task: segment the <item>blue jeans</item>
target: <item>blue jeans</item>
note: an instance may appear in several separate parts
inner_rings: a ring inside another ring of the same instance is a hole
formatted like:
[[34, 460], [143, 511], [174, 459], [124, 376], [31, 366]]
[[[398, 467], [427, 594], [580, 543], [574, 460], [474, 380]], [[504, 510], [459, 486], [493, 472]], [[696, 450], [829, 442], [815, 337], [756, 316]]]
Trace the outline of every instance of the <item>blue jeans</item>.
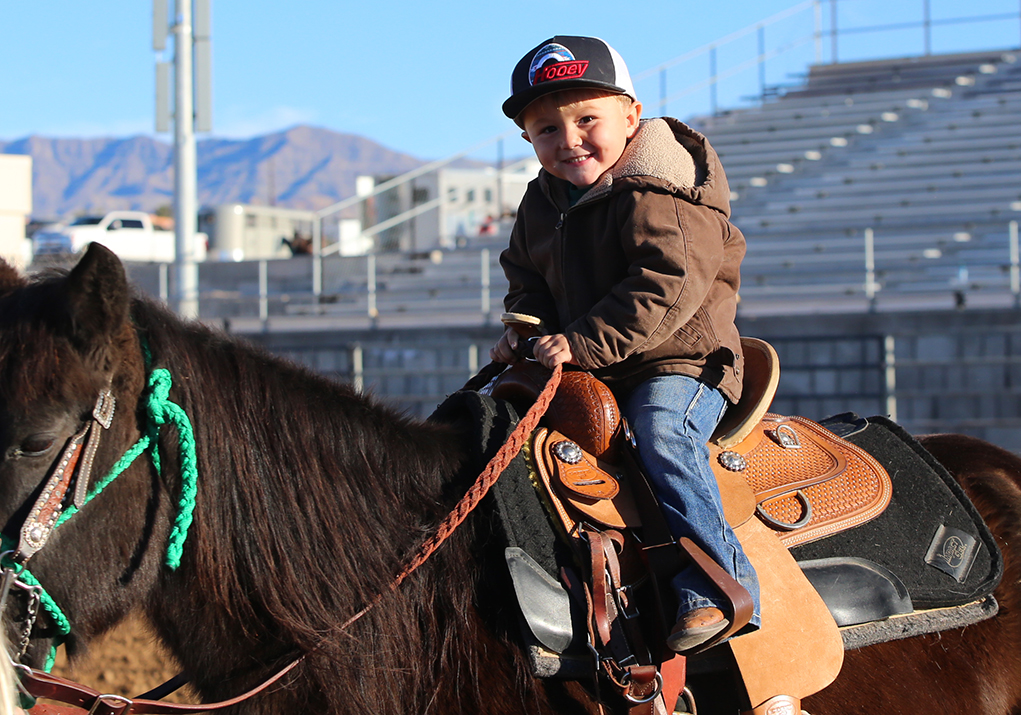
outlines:
[[[718, 390], [694, 378], [683, 375], [665, 375], [651, 378], [643, 382], [627, 397], [622, 411], [636, 437], [639, 456], [663, 509], [668, 525], [675, 538], [689, 537], [752, 594], [755, 606], [752, 625], [760, 625], [759, 587], [755, 572], [733, 532], [725, 520], [718, 486], [709, 463], [710, 456], [706, 445], [727, 406], [726, 400]], [[700, 607], [715, 606], [724, 610], [726, 602], [708, 579], [694, 566], [688, 566], [673, 579], [672, 586], [679, 600], [678, 616]]]

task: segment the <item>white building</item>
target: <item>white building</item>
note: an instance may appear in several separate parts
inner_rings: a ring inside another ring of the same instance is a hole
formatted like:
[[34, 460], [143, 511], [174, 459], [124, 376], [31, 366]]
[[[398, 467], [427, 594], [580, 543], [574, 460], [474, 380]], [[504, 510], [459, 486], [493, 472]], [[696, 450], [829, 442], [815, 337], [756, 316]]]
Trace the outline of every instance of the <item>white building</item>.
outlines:
[[239, 204], [226, 204], [213, 207], [206, 207], [199, 212], [198, 223], [200, 231], [206, 233], [209, 239], [208, 260], [225, 261], [254, 260], [291, 257], [292, 252], [287, 243], [302, 245], [312, 238], [313, 224], [318, 218], [315, 212], [276, 207]]
[[32, 210], [32, 157], [25, 155], [0, 155], [0, 256], [16, 267], [23, 268], [31, 259], [31, 242], [26, 238], [25, 229], [27, 220]]
[[[398, 251], [422, 252], [438, 248], [451, 248], [493, 240], [493, 236], [506, 237], [513, 216], [528, 184], [538, 174], [539, 164], [536, 159], [526, 159], [499, 171], [494, 167], [474, 168], [444, 168], [410, 180], [365, 200], [361, 205], [362, 235], [372, 239], [374, 249], [381, 252]], [[357, 192], [359, 196], [368, 196], [376, 185], [392, 177], [358, 177]]]

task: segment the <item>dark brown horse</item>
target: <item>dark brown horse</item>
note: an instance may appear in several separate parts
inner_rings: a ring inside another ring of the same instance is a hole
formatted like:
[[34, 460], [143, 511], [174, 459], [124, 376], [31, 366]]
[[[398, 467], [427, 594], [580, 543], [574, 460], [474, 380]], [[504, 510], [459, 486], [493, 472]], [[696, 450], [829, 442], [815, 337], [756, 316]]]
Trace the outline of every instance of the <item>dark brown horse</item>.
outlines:
[[[158, 636], [188, 671], [205, 702], [241, 694], [305, 653], [306, 657], [282, 682], [231, 711], [250, 713], [593, 713], [562, 688], [533, 679], [516, 641], [517, 619], [497, 540], [484, 513], [476, 513], [395, 593], [387, 592], [390, 582], [469, 485], [461, 428], [413, 420], [343, 386], [196, 323], [184, 322], [148, 300], [132, 297], [118, 259], [94, 245], [70, 273], [26, 280], [0, 262], [0, 525], [13, 540], [65, 443], [89, 418], [99, 393], [108, 385], [118, 401], [112, 424], [102, 439], [92, 472], [93, 492], [130, 446], [151, 432], [149, 376], [166, 367], [174, 380], [168, 398], [187, 412], [193, 426], [198, 472], [194, 511], [179, 565], [167, 566], [167, 544], [180, 529], [188, 429], [167, 424], [159, 430], [159, 470], [143, 455], [58, 528], [27, 565], [71, 626], [65, 643], [72, 658], [134, 609], [144, 611]], [[851, 652], [839, 682], [805, 706], [815, 715], [882, 712], [1014, 713], [1021, 696], [1018, 530], [1021, 526], [1021, 460], [990, 445], [960, 437], [930, 437], [925, 445], [958, 476], [989, 522], [1005, 552], [1006, 572], [998, 592], [1000, 615], [963, 630]], [[42, 665], [58, 630], [55, 614], [44, 612], [37, 623], [24, 662]], [[388, 595], [347, 629], [340, 626], [380, 594]]]

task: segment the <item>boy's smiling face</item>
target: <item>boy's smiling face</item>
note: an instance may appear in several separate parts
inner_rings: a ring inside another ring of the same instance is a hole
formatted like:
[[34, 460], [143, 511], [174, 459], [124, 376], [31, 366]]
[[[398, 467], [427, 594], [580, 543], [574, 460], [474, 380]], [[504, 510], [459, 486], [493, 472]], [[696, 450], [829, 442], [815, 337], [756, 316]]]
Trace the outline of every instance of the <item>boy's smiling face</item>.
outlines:
[[641, 112], [641, 103], [633, 102], [625, 109], [620, 97], [584, 90], [569, 90], [555, 95], [554, 102], [542, 97], [526, 107], [520, 119], [524, 130], [523, 137], [531, 143], [541, 164], [549, 173], [578, 187], [590, 186], [621, 157], [627, 142], [637, 130]]

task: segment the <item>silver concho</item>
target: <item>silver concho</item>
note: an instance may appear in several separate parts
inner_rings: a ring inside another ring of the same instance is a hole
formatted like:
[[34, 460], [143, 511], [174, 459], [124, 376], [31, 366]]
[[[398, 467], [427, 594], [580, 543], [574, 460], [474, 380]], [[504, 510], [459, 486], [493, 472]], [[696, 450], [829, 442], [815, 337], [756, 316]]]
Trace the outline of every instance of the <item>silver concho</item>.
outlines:
[[746, 459], [738, 453], [728, 450], [721, 453], [718, 459], [722, 466], [731, 471], [741, 471], [747, 468], [748, 465]]
[[552, 451], [555, 456], [562, 461], [568, 464], [577, 464], [582, 461], [583, 454], [581, 449], [577, 444], [572, 441], [565, 440], [558, 442], [552, 447]]

